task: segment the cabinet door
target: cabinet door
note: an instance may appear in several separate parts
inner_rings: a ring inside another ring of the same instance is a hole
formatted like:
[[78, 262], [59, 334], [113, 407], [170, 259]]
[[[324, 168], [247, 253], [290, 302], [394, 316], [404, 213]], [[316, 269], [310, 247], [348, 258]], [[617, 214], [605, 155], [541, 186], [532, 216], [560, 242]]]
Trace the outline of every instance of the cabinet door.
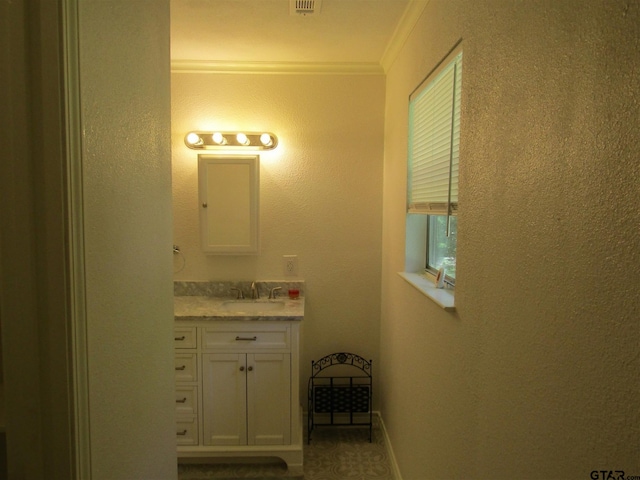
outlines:
[[246, 367], [246, 354], [202, 354], [202, 360], [203, 379], [202, 383], [203, 395], [203, 429], [205, 445], [247, 445], [246, 392], [247, 365]]
[[199, 175], [200, 219], [202, 247], [206, 254], [257, 254], [259, 238], [259, 159], [258, 155], [248, 156], [199, 155]]
[[291, 377], [290, 354], [247, 354], [247, 406], [248, 428], [248, 445], [286, 445], [291, 443], [290, 425]]

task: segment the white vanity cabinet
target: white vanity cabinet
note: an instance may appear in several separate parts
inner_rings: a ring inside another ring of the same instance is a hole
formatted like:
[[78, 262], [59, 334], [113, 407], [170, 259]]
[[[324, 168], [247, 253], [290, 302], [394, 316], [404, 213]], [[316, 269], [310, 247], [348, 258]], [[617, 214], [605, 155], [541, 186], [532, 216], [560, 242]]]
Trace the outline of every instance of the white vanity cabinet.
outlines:
[[176, 405], [178, 458], [196, 457], [273, 456], [283, 458], [292, 473], [302, 473], [302, 427], [299, 394], [299, 353], [300, 321], [257, 321], [218, 320], [197, 322], [176, 321]]
[[290, 445], [290, 354], [259, 353], [251, 354], [220, 353], [222, 354], [203, 354], [203, 428], [205, 445]]

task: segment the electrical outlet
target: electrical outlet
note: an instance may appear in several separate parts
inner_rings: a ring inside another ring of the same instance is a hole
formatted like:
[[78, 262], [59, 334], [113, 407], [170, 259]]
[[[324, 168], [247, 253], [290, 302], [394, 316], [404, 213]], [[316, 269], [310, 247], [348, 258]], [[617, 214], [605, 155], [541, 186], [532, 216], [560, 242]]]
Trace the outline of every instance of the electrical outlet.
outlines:
[[298, 276], [298, 260], [297, 255], [283, 255], [283, 268], [284, 276]]

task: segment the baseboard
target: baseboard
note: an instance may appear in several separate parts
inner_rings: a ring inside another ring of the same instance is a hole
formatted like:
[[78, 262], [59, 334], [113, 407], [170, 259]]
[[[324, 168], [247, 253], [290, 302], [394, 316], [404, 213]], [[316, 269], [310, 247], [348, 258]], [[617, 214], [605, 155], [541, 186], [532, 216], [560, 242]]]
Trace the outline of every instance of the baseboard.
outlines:
[[393, 476], [395, 480], [402, 480], [402, 478], [393, 450], [383, 419], [379, 412], [375, 412], [378, 418], [380, 430], [383, 436]]

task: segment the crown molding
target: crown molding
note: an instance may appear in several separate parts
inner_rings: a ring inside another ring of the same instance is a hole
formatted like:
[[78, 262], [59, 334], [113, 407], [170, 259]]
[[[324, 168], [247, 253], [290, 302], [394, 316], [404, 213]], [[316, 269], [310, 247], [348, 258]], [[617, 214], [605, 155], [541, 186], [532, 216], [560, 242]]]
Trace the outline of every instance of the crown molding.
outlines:
[[385, 74], [389, 71], [416, 24], [430, 0], [410, 0], [404, 13], [398, 24], [386, 49], [381, 60], [381, 65]]
[[172, 60], [171, 65], [171, 73], [213, 73], [236, 74], [329, 74], [352, 75], [383, 75], [384, 71], [381, 65], [376, 63], [323, 63], [301, 62], [232, 62], [185, 60]]
[[171, 73], [205, 73], [228, 74], [303, 74], [364, 75], [383, 75], [387, 73], [397, 57], [419, 19], [429, 0], [410, 0], [385, 50], [380, 63], [368, 62], [253, 62], [193, 60], [171, 60]]

